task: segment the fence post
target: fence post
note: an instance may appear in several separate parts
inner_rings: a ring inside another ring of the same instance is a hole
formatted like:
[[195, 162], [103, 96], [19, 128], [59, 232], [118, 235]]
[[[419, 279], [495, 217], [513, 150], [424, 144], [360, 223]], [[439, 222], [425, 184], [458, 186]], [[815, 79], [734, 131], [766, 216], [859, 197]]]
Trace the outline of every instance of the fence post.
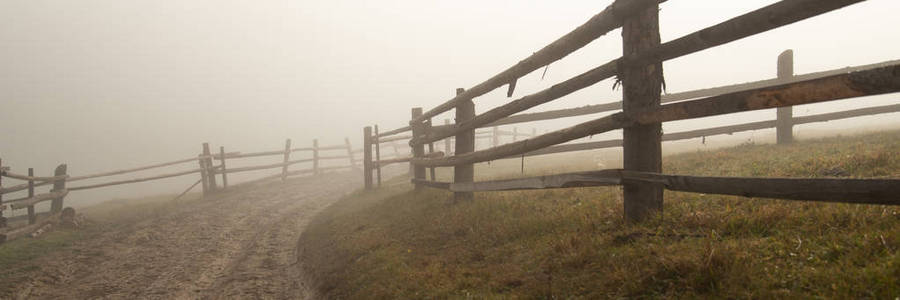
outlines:
[[[776, 124], [776, 128], [777, 144], [789, 144], [793, 142], [792, 130], [793, 124], [792, 116], [793, 114], [792, 106], [775, 108], [777, 117]], [[794, 74], [794, 67], [793, 50], [787, 49], [778, 56], [777, 67], [777, 76], [779, 83], [787, 83]]]
[[[426, 130], [426, 122], [412, 123], [412, 139], [411, 143], [421, 136], [425, 134]], [[418, 166], [410, 162], [413, 173], [413, 178], [419, 180], [425, 180], [425, 167]], [[424, 143], [418, 143], [416, 144], [411, 144], [414, 158], [420, 158], [424, 157], [425, 153]], [[423, 115], [423, 111], [421, 107], [416, 107], [411, 110], [412, 121]], [[421, 190], [424, 186], [416, 182], [415, 186], [415, 190]]]
[[[457, 133], [455, 137], [455, 151], [454, 155], [458, 155], [467, 153], [474, 152], [475, 148], [475, 129]], [[473, 100], [469, 99], [459, 103], [455, 109], [456, 124], [458, 124], [472, 120], [475, 116], [475, 108]], [[463, 164], [454, 166], [454, 183], [466, 183], [474, 181], [474, 164]], [[454, 201], [465, 201], [473, 199], [473, 192], [454, 192]], [[456, 91], [457, 95], [462, 94], [465, 90], [461, 88]]]
[[285, 144], [284, 154], [283, 161], [284, 165], [282, 169], [282, 181], [285, 181], [287, 177], [288, 167], [288, 162], [290, 161], [291, 147], [291, 139], [286, 139]]
[[349, 159], [350, 164], [352, 169], [356, 169], [359, 167], [357, 167], [352, 148], [352, 146], [348, 137], [345, 137], [345, 143]]
[[[64, 196], [53, 199], [51, 203], [51, 212], [54, 213], [62, 211], [63, 205]], [[53, 190], [52, 188], [51, 192], [61, 191], [66, 188], [66, 177], [58, 180], [54, 181]], [[61, 164], [55, 169], [54, 176], [65, 176], [67, 172], [67, 164]]]
[[372, 126], [366, 126], [363, 130], [363, 165], [364, 185], [366, 190], [371, 190], [373, 185], [372, 182]]
[[200, 170], [201, 181], [202, 193], [202, 197], [205, 197], [209, 191], [208, 176], [209, 176], [208, 171], [206, 167], [206, 162], [204, 158], [202, 153], [198, 155], [198, 162]]
[[[623, 109], [626, 113], [651, 109], [660, 106], [662, 76], [662, 63], [658, 61], [647, 65], [626, 65], [620, 68], [619, 76], [623, 84]], [[661, 124], [657, 123], [623, 128], [624, 148], [624, 170], [661, 173]], [[624, 57], [635, 56], [660, 45], [658, 5], [653, 5], [633, 17], [624, 20], [622, 29]], [[624, 184], [624, 206], [625, 218], [630, 221], [640, 221], [663, 210], [663, 188], [658, 184], [629, 182]]]
[[219, 158], [221, 166], [223, 189], [228, 187], [226, 164], [225, 159], [226, 161], [224, 146], [220, 146], [220, 156]]
[[203, 143], [204, 167], [206, 170], [207, 176], [206, 176], [208, 183], [208, 191], [212, 192], [216, 192], [217, 186], [215, 176], [215, 170], [213, 167], [211, 153], [208, 143]]
[[[34, 205], [30, 205], [27, 207], [28, 219], [28, 224], [31, 225], [36, 223], [36, 217]], [[28, 184], [28, 198], [34, 197], [34, 181], [29, 179]], [[28, 172], [28, 176], [33, 178], [34, 174], [34, 169], [29, 167]]]
[[[424, 133], [422, 134], [428, 135], [431, 133], [432, 129], [432, 121], [429, 117], [429, 119], [427, 119], [423, 127], [424, 127]], [[430, 173], [430, 177], [432, 181], [436, 181], [436, 172], [435, 167], [430, 167], [429, 169]], [[430, 153], [434, 153], [434, 144], [435, 143], [431, 142], [428, 145], [428, 152]]]
[[375, 160], [374, 167], [376, 171], [377, 182], [377, 186], [381, 188], [382, 182], [381, 167], [380, 160], [381, 162], [380, 149], [380, 144], [379, 129], [378, 125], [374, 125], [374, 133], [373, 137], [374, 141], [372, 142], [375, 147]]
[[319, 151], [318, 140], [314, 138], [313, 143], [313, 171], [313, 175], [318, 175], [319, 173]]

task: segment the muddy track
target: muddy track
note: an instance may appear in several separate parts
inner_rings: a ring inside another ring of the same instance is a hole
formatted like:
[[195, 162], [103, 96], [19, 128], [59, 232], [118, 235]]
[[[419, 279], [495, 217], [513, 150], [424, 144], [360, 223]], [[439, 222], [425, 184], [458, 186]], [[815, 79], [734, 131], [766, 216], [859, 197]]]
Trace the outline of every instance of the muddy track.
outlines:
[[246, 185], [212, 197], [182, 206], [178, 210], [159, 217], [121, 226], [113, 224], [95, 237], [80, 241], [71, 250], [41, 258], [40, 268], [27, 276], [27, 280], [16, 289], [15, 298], [78, 299], [105, 298], [172, 299], [302, 299], [311, 297], [297, 263], [296, 243], [304, 227], [316, 213], [348, 192], [356, 189], [359, 179], [349, 174], [334, 174], [316, 178], [297, 178], [284, 183], [276, 181]]

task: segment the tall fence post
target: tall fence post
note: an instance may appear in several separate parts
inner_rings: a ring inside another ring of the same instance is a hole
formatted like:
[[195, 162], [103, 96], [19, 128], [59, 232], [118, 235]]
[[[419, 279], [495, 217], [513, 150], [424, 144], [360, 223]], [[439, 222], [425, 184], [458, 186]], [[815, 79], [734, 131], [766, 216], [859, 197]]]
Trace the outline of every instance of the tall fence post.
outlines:
[[372, 179], [372, 126], [366, 126], [363, 130], [363, 165], [364, 185], [366, 190], [371, 190], [373, 186]]
[[[424, 127], [423, 134], [428, 135], [431, 133], [432, 129], [432, 121], [429, 117], [425, 123], [423, 127]], [[436, 181], [436, 171], [435, 167], [430, 167], [429, 169], [430, 173], [430, 177], [432, 181]], [[428, 143], [428, 153], [434, 153], [434, 144], [435, 143], [432, 142]]]
[[313, 143], [313, 151], [312, 149], [313, 155], [312, 161], [313, 163], [313, 175], [318, 175], [319, 173], [319, 151], [318, 140], [314, 138]]
[[221, 172], [223, 185], [223, 189], [228, 187], [227, 173], [226, 164], [226, 157], [225, 153], [224, 146], [220, 146], [220, 157], [219, 157], [221, 168]]
[[217, 186], [215, 176], [215, 170], [213, 166], [210, 148], [208, 143], [203, 143], [204, 168], [206, 169], [207, 176], [206, 176], [208, 183], [208, 191], [212, 192], [216, 192]]
[[[792, 133], [793, 125], [793, 121], [792, 117], [793, 113], [793, 106], [775, 108], [777, 117], [776, 124], [776, 134], [777, 144], [789, 144], [793, 142], [793, 137]], [[777, 64], [777, 78], [780, 83], [787, 83], [794, 74], [794, 61], [793, 50], [784, 50], [778, 57]]]
[[210, 174], [207, 173], [208, 171], [205, 160], [202, 153], [198, 155], [199, 171], [201, 178], [202, 197], [205, 197], [209, 191], [209, 187], [208, 178], [207, 178]]
[[[54, 181], [53, 190], [52, 188], [51, 192], [56, 192], [61, 191], [66, 189], [66, 180], [65, 176], [67, 173], [67, 164], [61, 164], [56, 168], [54, 172], [54, 176], [63, 176], [62, 178]], [[51, 212], [54, 213], [62, 211], [63, 205], [64, 196], [61, 196], [52, 200], [51, 205]]]
[[375, 155], [374, 162], [375, 160], [374, 167], [376, 171], [377, 186], [381, 188], [382, 182], [381, 166], [380, 161], [381, 161], [380, 150], [380, 144], [379, 129], [378, 125], [374, 125], [374, 131], [373, 140]]
[[[411, 126], [413, 139], [412, 139], [411, 143], [424, 134], [426, 129], [426, 123], [422, 122], [412, 123]], [[411, 161], [411, 166], [413, 169], [413, 178], [417, 180], [425, 180], [425, 167], [415, 165]], [[410, 144], [412, 148], [414, 158], [421, 158], [425, 156], [425, 152], [424, 143]], [[412, 120], [418, 119], [423, 113], [422, 107], [418, 107], [411, 110], [411, 114]], [[424, 187], [419, 183], [415, 183], [415, 190], [420, 190]]]
[[[455, 155], [459, 155], [467, 153], [474, 152], [475, 148], [475, 129], [457, 133], [455, 137]], [[469, 99], [459, 103], [455, 109], [456, 124], [460, 124], [471, 120], [475, 118], [475, 108], [473, 100]], [[454, 183], [466, 183], [474, 181], [474, 164], [462, 164], [454, 166]], [[465, 201], [473, 199], [473, 192], [454, 192], [454, 201]], [[457, 95], [462, 94], [465, 90], [461, 88], [456, 91]]]
[[[33, 204], [27, 207], [28, 219], [28, 224], [31, 225], [36, 223], [36, 217], [35, 208]], [[34, 197], [34, 180], [30, 179], [28, 182], [28, 198]], [[29, 167], [28, 172], [28, 177], [34, 177], [34, 169]]]
[[[626, 65], [620, 68], [619, 76], [623, 85], [623, 110], [627, 113], [651, 109], [660, 106], [661, 94], [661, 85], [663, 77], [661, 62], [655, 62], [648, 65]], [[623, 128], [624, 148], [624, 170], [661, 173], [661, 124], [657, 123]], [[636, 56], [660, 45], [658, 5], [653, 5], [623, 22], [622, 32], [623, 40], [623, 57]], [[624, 186], [624, 204], [625, 218], [630, 221], [640, 221], [663, 210], [663, 186], [651, 183], [626, 182]]]
[[290, 160], [291, 148], [291, 139], [286, 139], [283, 160], [284, 165], [282, 169], [282, 181], [285, 181], [287, 177], [288, 169], [288, 164]]
[[352, 169], [358, 169], [358, 167], [355, 159], [354, 156], [351, 143], [348, 137], [345, 137], [345, 144], [346, 150], [348, 154], [349, 161]]

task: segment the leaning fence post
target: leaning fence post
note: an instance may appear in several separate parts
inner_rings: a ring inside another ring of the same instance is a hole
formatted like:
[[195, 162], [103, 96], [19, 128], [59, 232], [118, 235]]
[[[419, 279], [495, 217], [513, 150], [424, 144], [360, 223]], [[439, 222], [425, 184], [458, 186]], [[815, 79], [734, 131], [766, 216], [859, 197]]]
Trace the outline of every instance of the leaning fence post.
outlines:
[[228, 187], [227, 175], [226, 164], [225, 159], [226, 161], [224, 146], [220, 146], [220, 156], [219, 158], [221, 166], [223, 189]]
[[376, 171], [377, 185], [380, 188], [382, 184], [381, 163], [380, 165], [381, 158], [380, 153], [380, 144], [379, 129], [378, 125], [374, 125], [374, 132], [373, 139], [372, 143], [374, 144], [375, 157], [374, 162], [374, 167]]
[[[777, 144], [789, 144], [793, 142], [792, 132], [793, 126], [792, 114], [793, 116], [792, 106], [780, 107], [776, 108], [776, 113], [777, 117], [776, 124], [776, 134]], [[794, 67], [793, 50], [788, 49], [781, 53], [778, 57], [777, 73], [778, 83], [785, 83], [789, 81], [794, 74]]]
[[[458, 132], [455, 136], [455, 151], [454, 155], [459, 155], [467, 153], [474, 152], [475, 148], [475, 129]], [[475, 118], [475, 107], [472, 99], [459, 102], [455, 109], [456, 124], [460, 124], [471, 120]], [[474, 181], [474, 164], [462, 164], [454, 166], [454, 183], [469, 183]], [[473, 192], [454, 192], [454, 201], [461, 201], [473, 199]], [[457, 95], [462, 94], [465, 90], [461, 88], [456, 91]]]
[[207, 170], [208, 190], [211, 192], [215, 192], [217, 188], [215, 173], [217, 171], [213, 167], [211, 152], [208, 143], [203, 143], [204, 168]]
[[[52, 188], [51, 192], [58, 192], [62, 191], [66, 189], [66, 184], [67, 164], [61, 164], [56, 168], [54, 173], [54, 177], [62, 177], [54, 181], [53, 190]], [[61, 196], [52, 200], [51, 205], [51, 212], [54, 213], [62, 211], [63, 205], [64, 196]]]
[[[619, 76], [623, 84], [623, 109], [625, 113], [647, 110], [660, 106], [662, 77], [662, 61], [656, 60], [649, 64], [623, 65], [620, 69]], [[624, 169], [628, 171], [634, 171], [660, 173], [662, 168], [661, 161], [661, 123], [656, 123], [623, 128], [623, 145]], [[658, 5], [652, 5], [638, 14], [624, 20], [622, 30], [624, 57], [634, 57], [660, 46], [659, 20]], [[653, 183], [645, 183], [629, 182], [624, 184], [624, 210], [626, 219], [630, 221], [640, 221], [663, 210], [663, 186]]]
[[[414, 158], [421, 158], [425, 156], [425, 152], [424, 143], [418, 142], [416, 141], [426, 133], [426, 122], [415, 122], [411, 124], [412, 134], [412, 138], [410, 145], [412, 148]], [[417, 180], [425, 180], [425, 167], [416, 165], [411, 160], [411, 166], [413, 169], [413, 178]], [[422, 108], [418, 107], [411, 110], [412, 121], [418, 119], [423, 113]], [[418, 182], [414, 185], [416, 190], [421, 190], [424, 186]]]
[[366, 126], [363, 130], [363, 165], [364, 185], [366, 190], [372, 189], [372, 147], [372, 127]]
[[286, 139], [283, 160], [284, 166], [283, 164], [282, 173], [282, 181], [285, 181], [287, 177], [288, 168], [288, 164], [290, 160], [291, 148], [291, 139]]
[[313, 175], [318, 175], [319, 173], [319, 151], [318, 140], [314, 138], [313, 143], [313, 159], [312, 157], [313, 163]]
[[[27, 207], [28, 219], [28, 224], [31, 225], [36, 223], [36, 217], [35, 208], [33, 204]], [[34, 197], [34, 180], [29, 178], [28, 185], [28, 198]], [[28, 177], [34, 177], [34, 169], [29, 167], [28, 172]]]

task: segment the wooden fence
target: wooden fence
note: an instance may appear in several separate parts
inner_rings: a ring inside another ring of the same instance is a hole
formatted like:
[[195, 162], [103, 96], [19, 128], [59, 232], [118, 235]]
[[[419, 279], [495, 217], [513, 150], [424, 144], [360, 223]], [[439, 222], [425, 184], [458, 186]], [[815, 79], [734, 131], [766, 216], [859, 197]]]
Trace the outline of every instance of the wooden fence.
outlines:
[[[662, 189], [702, 193], [800, 200], [899, 205], [900, 201], [900, 179], [820, 179], [701, 177], [661, 174], [661, 142], [776, 127], [778, 144], [791, 143], [793, 125], [900, 111], [900, 105], [879, 106], [794, 118], [790, 107], [797, 105], [900, 92], [900, 60], [876, 64], [793, 76], [793, 51], [787, 51], [778, 57], [778, 78], [661, 96], [662, 62], [724, 44], [858, 3], [865, 0], [784, 0], [665, 43], [660, 42], [658, 16], [660, 0], [618, 0], [586, 23], [508, 69], [467, 90], [457, 89], [457, 96], [425, 112], [414, 107], [409, 126], [374, 135], [364, 129], [364, 152], [369, 153], [372, 145], [393, 135], [410, 132], [414, 184], [418, 190], [425, 186], [453, 191], [457, 200], [471, 199], [472, 192], [610, 185], [623, 185], [625, 217], [630, 220], [639, 220], [662, 210]], [[476, 116], [473, 99], [508, 84], [508, 96], [513, 95], [517, 79], [564, 57], [614, 29], [622, 27], [624, 56], [544, 90], [519, 98]], [[622, 146], [625, 169], [595, 171], [496, 181], [474, 182], [474, 163], [512, 157], [577, 151]], [[507, 144], [476, 151], [474, 145], [479, 128], [602, 113], [614, 113], [563, 129]], [[513, 115], [560, 98], [614, 76], [621, 81], [624, 101], [570, 109]], [[776, 120], [741, 124], [662, 135], [660, 123], [776, 108]], [[426, 180], [425, 169], [435, 167], [454, 167], [453, 183]], [[623, 128], [623, 139], [588, 143], [564, 144], [585, 137]], [[426, 156], [425, 146], [441, 140], [450, 143], [456, 144], [453, 156], [435, 152]], [[433, 127], [432, 118], [454, 109], [456, 123]], [[367, 187], [371, 187], [371, 173], [376, 164], [365, 154], [364, 177]]]
[[[66, 164], [58, 165], [52, 177], [35, 177], [33, 168], [29, 168], [27, 175], [15, 173], [0, 160], [0, 242], [20, 235], [9, 233], [23, 231], [7, 228], [7, 218], [3, 217], [3, 211], [8, 210], [27, 209], [28, 226], [39, 225], [38, 215], [35, 211], [35, 205], [52, 200], [49, 212], [51, 216], [42, 219], [50, 219], [63, 210], [63, 201], [69, 192], [158, 180], [195, 174], [199, 176], [198, 180], [175, 198], [178, 199], [198, 185], [202, 187], [203, 196], [229, 187], [228, 174], [273, 169], [281, 169], [279, 173], [265, 177], [258, 180], [278, 179], [284, 180], [288, 177], [302, 175], [316, 175], [336, 170], [359, 169], [357, 156], [363, 149], [353, 150], [349, 138], [345, 138], [344, 144], [328, 146], [320, 146], [317, 140], [313, 140], [310, 147], [293, 147], [290, 139], [286, 140], [284, 149], [250, 153], [226, 152], [224, 147], [219, 147], [218, 153], [212, 153], [208, 143], [202, 143], [202, 152], [196, 157], [127, 169], [80, 176], [68, 176]], [[187, 164], [198, 163], [197, 168], [153, 176], [78, 186], [66, 186], [74, 182]], [[279, 162], [265, 165], [231, 168], [227, 167], [226, 162], [244, 158], [265, 157], [275, 156], [280, 158]], [[4, 195], [17, 192], [28, 192], [25, 196], [16, 199], [4, 200]], [[328, 166], [321, 166], [323, 161], [348, 161], [348, 165]], [[10, 186], [3, 185], [3, 178], [16, 179], [26, 183]], [[35, 195], [35, 187], [52, 186], [48, 192]], [[292, 159], [292, 153], [309, 153], [308, 158]], [[309, 164], [309, 168], [290, 170], [290, 167], [299, 164]]]

